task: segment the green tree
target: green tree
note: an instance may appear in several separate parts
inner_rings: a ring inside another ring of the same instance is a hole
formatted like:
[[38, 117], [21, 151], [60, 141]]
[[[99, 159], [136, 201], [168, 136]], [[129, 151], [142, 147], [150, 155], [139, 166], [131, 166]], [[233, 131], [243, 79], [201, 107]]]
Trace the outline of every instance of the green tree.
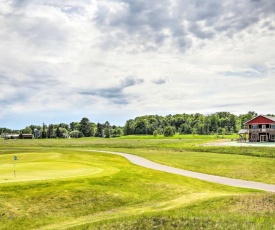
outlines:
[[59, 126], [60, 138], [67, 138], [68, 136], [68, 130], [66, 128], [60, 127]]
[[53, 138], [55, 136], [54, 133], [54, 127], [51, 123], [48, 128], [47, 134], [48, 138]]
[[175, 132], [174, 128], [171, 126], [166, 126], [164, 129], [164, 135], [165, 137], [169, 137], [174, 136]]
[[95, 136], [98, 137], [103, 137], [104, 135], [104, 128], [102, 124], [98, 123], [97, 123]]
[[130, 119], [131, 120], [127, 120], [125, 125], [124, 128], [124, 134], [126, 135], [130, 135], [134, 134], [134, 120]]
[[112, 129], [108, 127], [105, 127], [103, 131], [104, 135], [102, 135], [106, 138], [108, 138], [112, 137]]
[[42, 139], [47, 138], [47, 134], [46, 130], [47, 126], [43, 123], [41, 137], [44, 138]]
[[57, 127], [56, 132], [56, 137], [58, 138], [62, 138], [62, 134], [60, 130], [60, 127]]
[[182, 124], [180, 127], [179, 133], [180, 132], [182, 134], [191, 134], [192, 133], [192, 129], [190, 125], [186, 124]]
[[146, 135], [148, 134], [147, 129], [147, 120], [143, 118], [140, 119], [139, 118], [135, 124], [134, 129], [134, 134], [146, 134]]
[[69, 133], [70, 137], [75, 138], [80, 138], [84, 136], [80, 131], [76, 130], [75, 130], [73, 131], [72, 131]]
[[24, 134], [32, 134], [33, 133], [31, 128], [28, 126], [25, 127], [25, 128], [20, 131]]
[[123, 129], [119, 127], [115, 127], [117, 128], [113, 129], [113, 137], [119, 137], [123, 135]]
[[109, 122], [107, 120], [103, 126], [104, 127], [103, 130], [103, 136], [107, 138], [108, 138], [112, 137], [113, 133], [112, 127], [111, 126]]
[[156, 131], [155, 129], [153, 132], [154, 137], [157, 137], [158, 133], [157, 129]]
[[194, 135], [198, 133], [198, 129], [195, 127], [193, 127], [192, 130], [192, 134]]
[[92, 136], [93, 132], [91, 124], [88, 118], [85, 117], [81, 119], [80, 124], [79, 131], [82, 132], [85, 137], [89, 137]]
[[217, 131], [218, 135], [221, 135], [223, 132], [223, 128], [219, 127]]

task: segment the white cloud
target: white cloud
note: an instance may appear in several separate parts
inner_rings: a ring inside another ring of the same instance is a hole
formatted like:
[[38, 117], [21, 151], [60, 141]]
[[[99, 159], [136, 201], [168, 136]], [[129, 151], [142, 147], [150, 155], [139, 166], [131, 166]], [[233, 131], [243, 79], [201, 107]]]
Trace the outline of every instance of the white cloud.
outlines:
[[[132, 1], [118, 0], [47, 1], [43, 0], [35, 1], [13, 1], [3, 0], [0, 4], [0, 104], [3, 109], [0, 114], [1, 125], [19, 128], [37, 122], [53, 123], [88, 117], [95, 122], [108, 120], [115, 124], [122, 124], [128, 119], [138, 115], [192, 112], [208, 113], [224, 110], [236, 113], [242, 113], [252, 110], [262, 113], [274, 113], [275, 107], [273, 102], [274, 92], [275, 52], [273, 48], [275, 35], [275, 27], [274, 18], [275, 4], [273, 0], [251, 1], [212, 1], [176, 0], [170, 1], [162, 0], [155, 3], [142, 0]], [[14, 118], [23, 114], [23, 118], [18, 121]], [[12, 120], [11, 113], [15, 116]]]

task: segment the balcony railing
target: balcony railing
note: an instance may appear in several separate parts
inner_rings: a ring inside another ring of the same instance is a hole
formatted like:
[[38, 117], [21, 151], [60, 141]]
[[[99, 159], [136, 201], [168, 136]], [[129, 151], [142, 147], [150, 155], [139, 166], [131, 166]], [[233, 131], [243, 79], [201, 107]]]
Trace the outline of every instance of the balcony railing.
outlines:
[[261, 129], [263, 128], [259, 128], [257, 129], [249, 129], [247, 130], [251, 133], [259, 133], [264, 132], [262, 133], [269, 132], [275, 132], [275, 129], [269, 128]]

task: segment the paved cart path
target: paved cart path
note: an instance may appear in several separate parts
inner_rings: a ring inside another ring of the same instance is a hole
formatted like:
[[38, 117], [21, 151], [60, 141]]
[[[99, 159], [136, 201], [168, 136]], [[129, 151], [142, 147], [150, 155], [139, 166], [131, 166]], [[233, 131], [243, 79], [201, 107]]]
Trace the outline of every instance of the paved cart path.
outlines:
[[273, 184], [268, 184], [257, 182], [235, 179], [224, 177], [212, 175], [201, 173], [185, 170], [164, 165], [157, 163], [141, 157], [134, 155], [125, 153], [108, 151], [91, 150], [89, 151], [114, 154], [125, 157], [127, 159], [132, 163], [140, 166], [165, 172], [176, 174], [189, 177], [220, 184], [238, 187], [248, 188], [262, 190], [270, 192], [275, 192], [275, 185]]

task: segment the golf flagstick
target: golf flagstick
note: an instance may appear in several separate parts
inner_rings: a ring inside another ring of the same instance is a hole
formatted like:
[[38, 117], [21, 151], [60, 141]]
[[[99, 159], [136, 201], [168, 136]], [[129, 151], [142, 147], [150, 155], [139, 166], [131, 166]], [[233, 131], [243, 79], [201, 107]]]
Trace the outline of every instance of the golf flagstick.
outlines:
[[14, 178], [16, 178], [16, 162], [17, 158], [14, 154]]

